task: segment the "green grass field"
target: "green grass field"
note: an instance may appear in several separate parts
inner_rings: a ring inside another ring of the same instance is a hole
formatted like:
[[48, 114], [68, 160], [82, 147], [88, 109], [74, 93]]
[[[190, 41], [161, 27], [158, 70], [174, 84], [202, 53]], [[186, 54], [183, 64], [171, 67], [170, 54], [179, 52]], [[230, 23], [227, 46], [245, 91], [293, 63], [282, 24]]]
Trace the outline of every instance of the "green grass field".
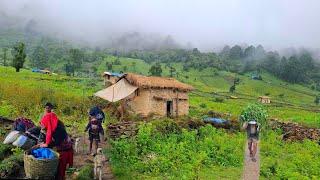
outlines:
[[[195, 91], [190, 94], [190, 116], [200, 118], [205, 115], [209, 110], [224, 113], [231, 113], [233, 119], [237, 119], [244, 107], [251, 103], [257, 102], [257, 97], [268, 94], [271, 98], [272, 103], [264, 106], [271, 118], [278, 118], [285, 121], [292, 121], [314, 127], [320, 127], [320, 106], [316, 106], [313, 102], [317, 92], [305, 86], [286, 83], [266, 73], [262, 73], [263, 81], [251, 80], [250, 74], [240, 75], [213, 69], [206, 69], [200, 72], [192, 69], [187, 72], [182, 71], [182, 64], [170, 64], [178, 70], [174, 77], [195, 87]], [[43, 102], [52, 101], [57, 105], [56, 113], [66, 124], [79, 130], [84, 129], [87, 111], [93, 102], [88, 98], [103, 87], [103, 77], [89, 78], [75, 78], [62, 75], [47, 75], [35, 73], [25, 69], [17, 74], [13, 68], [0, 66], [0, 116], [15, 118], [19, 116], [25, 116], [37, 121], [43, 110]], [[267, 134], [261, 147], [262, 157], [262, 178], [268, 179], [273, 175], [275, 179], [296, 177], [305, 178], [319, 178], [320, 167], [319, 163], [308, 164], [306, 161], [317, 157], [320, 151], [315, 142], [294, 143], [294, 144], [282, 142], [276, 133]], [[118, 178], [123, 179], [131, 175], [136, 175], [142, 179], [161, 179], [162, 175], [160, 172], [164, 172], [168, 178], [176, 176], [185, 179], [196, 178], [205, 179], [209, 177], [215, 179], [240, 179], [242, 171], [242, 162], [227, 166], [211, 161], [209, 154], [215, 152], [208, 151], [203, 154], [203, 158], [208, 162], [200, 164], [201, 170], [185, 177], [177, 171], [166, 169], [156, 172], [151, 171], [147, 173], [139, 171], [140, 161], [136, 161], [131, 171], [121, 171], [117, 164], [113, 165]], [[123, 71], [125, 65], [128, 72], [132, 72], [147, 75], [151, 65], [137, 59], [120, 58], [121, 65], [113, 65], [113, 72]], [[159, 147], [154, 145], [150, 146], [143, 145], [148, 153], [155, 152], [162, 154], [159, 158], [164, 162], [171, 158], [165, 154], [174, 152], [173, 149], [178, 147], [169, 146], [171, 142], [180, 142], [171, 136], [166, 139], [157, 138], [153, 140], [163, 144], [167, 148], [165, 152], [160, 149], [147, 149]], [[186, 156], [177, 156], [176, 165], [184, 171], [197, 167], [195, 163], [199, 163], [193, 158], [193, 163], [183, 166], [182, 162], [186, 162]], [[179, 147], [181, 153], [188, 149], [190, 154], [202, 153], [200, 149], [182, 144], [190, 140], [184, 139]], [[106, 62], [114, 61], [117, 57], [109, 56], [102, 61], [98, 67], [99, 72], [106, 71]], [[235, 76], [241, 79], [234, 94], [228, 92]], [[229, 133], [220, 130], [222, 141], [227, 142], [230, 137]], [[239, 146], [237, 153], [232, 154], [237, 158], [242, 160], [243, 147]], [[163, 76], [169, 76], [169, 68], [162, 64]], [[233, 137], [235, 142], [243, 142], [243, 137], [238, 135]], [[155, 168], [164, 168], [157, 162], [152, 162]], [[280, 161], [276, 160], [288, 153], [293, 153]], [[203, 143], [210, 143], [213, 139], [202, 139]], [[310, 168], [299, 169], [303, 165], [310, 165]], [[310, 147], [314, 151], [304, 150], [305, 146]], [[217, 102], [215, 98], [222, 98], [224, 102]], [[298, 154], [303, 154], [309, 158], [304, 159]], [[142, 158], [142, 154], [138, 154], [137, 159]], [[272, 172], [273, 167], [277, 167], [277, 171]], [[230, 96], [236, 96], [238, 99], [231, 99]], [[172, 166], [169, 160], [167, 168]], [[298, 150], [294, 154], [292, 148]], [[185, 135], [190, 138], [191, 133]], [[225, 160], [228, 165], [230, 160]], [[134, 148], [136, 142], [132, 142]], [[187, 138], [183, 136], [178, 138]], [[271, 155], [267, 152], [274, 153]]]
[[[315, 97], [319, 92], [312, 90], [308, 87], [296, 84], [287, 83], [267, 73], [262, 73], [262, 81], [256, 80], [252, 80], [250, 74], [241, 75], [222, 71], [217, 71], [216, 69], [208, 68], [200, 72], [192, 69], [187, 72], [183, 71], [181, 64], [170, 64], [178, 70], [174, 77], [181, 81], [192, 85], [196, 88], [195, 92], [190, 94], [190, 100], [191, 110], [190, 114], [199, 114], [200, 111], [211, 110], [223, 113], [227, 112], [232, 114], [236, 118], [238, 117], [242, 109], [249, 103], [257, 102], [257, 98], [267, 94], [271, 99], [272, 103], [266, 106], [270, 117], [286, 121], [292, 121], [311, 126], [320, 127], [320, 106], [315, 106], [314, 101]], [[148, 69], [152, 66], [141, 60], [126, 58], [120, 58], [121, 65], [113, 65], [113, 71], [118, 72], [123, 71], [123, 66], [127, 66], [127, 72], [131, 72], [148, 75]], [[233, 94], [229, 93], [229, 89], [232, 84], [235, 77], [240, 78], [240, 83]], [[99, 71], [105, 71], [104, 67], [106, 62], [115, 61], [116, 57], [110, 56], [103, 61], [99, 67]], [[162, 64], [163, 70], [163, 76], [170, 76], [169, 68], [166, 68], [165, 64]], [[214, 102], [215, 97], [220, 97], [224, 98], [224, 102]], [[199, 108], [199, 105], [204, 102], [207, 106], [207, 109]], [[229, 96], [235, 96], [239, 99], [230, 99]], [[132, 62], [137, 63], [133, 68]]]

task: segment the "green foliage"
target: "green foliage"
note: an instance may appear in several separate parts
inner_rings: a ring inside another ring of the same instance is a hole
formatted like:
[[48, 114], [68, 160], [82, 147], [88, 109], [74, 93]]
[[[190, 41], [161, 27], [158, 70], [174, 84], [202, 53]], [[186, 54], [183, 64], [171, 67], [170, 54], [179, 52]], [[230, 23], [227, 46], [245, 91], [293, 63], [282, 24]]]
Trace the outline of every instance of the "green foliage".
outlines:
[[89, 180], [93, 179], [94, 175], [93, 166], [94, 165], [88, 164], [84, 166], [80, 169], [78, 176], [77, 175], [76, 180]]
[[44, 47], [40, 46], [39, 46], [35, 48], [33, 53], [32, 54], [31, 59], [30, 61], [32, 66], [35, 67], [42, 69], [47, 67], [48, 59], [48, 54], [45, 49]]
[[303, 141], [302, 143], [298, 142], [282, 142], [280, 134], [272, 131], [267, 131], [262, 138], [260, 145], [261, 163], [261, 170], [260, 174], [263, 179], [320, 179], [320, 152], [319, 145], [315, 142], [307, 140]]
[[152, 65], [150, 69], [149, 70], [149, 74], [153, 76], [161, 76], [162, 72], [161, 64], [159, 63], [155, 63], [157, 64]]
[[318, 105], [320, 102], [320, 95], [317, 95], [315, 99], [314, 103]]
[[[230, 135], [209, 125], [201, 128], [198, 130], [189, 131], [185, 129], [177, 130], [175, 123], [169, 121], [161, 123], [158, 122], [154, 123], [148, 123], [140, 126], [138, 134], [135, 138], [127, 139], [121, 139], [111, 142], [112, 147], [109, 151], [111, 162], [117, 176], [121, 178], [123, 172], [129, 173], [137, 173], [141, 177], [149, 176], [150, 177], [159, 177], [169, 179], [191, 179], [199, 177], [204, 167], [209, 167], [213, 165], [228, 167], [241, 167], [243, 158], [243, 149], [244, 137], [240, 134]], [[226, 138], [229, 142], [225, 143]], [[237, 174], [239, 179], [240, 174]]]
[[14, 106], [10, 105], [7, 101], [4, 101], [0, 102], [0, 116], [7, 117], [13, 117], [17, 115], [18, 114]]
[[252, 120], [256, 120], [260, 125], [265, 126], [267, 125], [267, 119], [268, 115], [266, 110], [261, 105], [257, 104], [250, 104], [245, 108], [244, 108], [240, 116], [240, 120], [243, 122], [247, 122]]
[[236, 85], [235, 84], [233, 85], [229, 88], [229, 91], [230, 93], [234, 93], [236, 89]]
[[224, 102], [225, 99], [221, 97], [216, 97], [214, 100], [215, 102], [219, 102], [220, 103]]
[[23, 155], [24, 151], [24, 150], [18, 147], [15, 147], [11, 149], [11, 152], [14, 153], [12, 154], [16, 156]]
[[16, 155], [11, 155], [11, 156], [3, 160], [0, 164], [0, 177], [3, 178], [7, 178], [9, 176], [13, 175], [18, 172], [21, 167], [22, 169], [23, 161], [23, 154], [14, 154]]
[[202, 108], [206, 108], [208, 106], [204, 103], [201, 103], [199, 106]]
[[69, 62], [71, 65], [73, 69], [74, 70], [78, 70], [80, 69], [82, 64], [84, 60], [84, 53], [83, 51], [79, 49], [74, 49], [74, 48], [69, 50], [69, 57], [70, 61]]
[[26, 55], [27, 57], [25, 50], [25, 44], [21, 42], [19, 43], [17, 43], [13, 48], [12, 52], [11, 52], [13, 56], [12, 66], [15, 67], [17, 73], [18, 72], [19, 72], [22, 67], [23, 69], [23, 66], [25, 61]]
[[0, 147], [0, 160], [3, 160], [10, 152], [11, 146], [6, 144], [2, 144], [1, 142]]
[[7, 53], [8, 49], [7, 48], [3, 48], [3, 66], [7, 66]]

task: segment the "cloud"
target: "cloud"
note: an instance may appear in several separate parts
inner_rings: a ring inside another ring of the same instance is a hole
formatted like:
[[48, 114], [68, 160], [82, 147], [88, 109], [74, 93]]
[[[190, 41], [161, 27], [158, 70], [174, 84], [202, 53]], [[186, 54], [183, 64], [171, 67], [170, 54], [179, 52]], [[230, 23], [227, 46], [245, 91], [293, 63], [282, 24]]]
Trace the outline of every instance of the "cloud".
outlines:
[[179, 42], [183, 44], [190, 42], [196, 46], [208, 50], [228, 44], [262, 44], [269, 48], [300, 47], [320, 47], [320, 36], [319, 32], [320, 24], [318, 7], [320, 7], [320, 0], [258, 0], [174, 0], [124, 0], [112, 1], [92, 0], [88, 1], [82, 0], [1, 0], [0, 5], [0, 25], [5, 26], [13, 25], [24, 26], [32, 20], [34, 29], [38, 31], [62, 38], [94, 44], [106, 44], [114, 38], [126, 33], [138, 32], [144, 34], [156, 34], [164, 37], [170, 35]]

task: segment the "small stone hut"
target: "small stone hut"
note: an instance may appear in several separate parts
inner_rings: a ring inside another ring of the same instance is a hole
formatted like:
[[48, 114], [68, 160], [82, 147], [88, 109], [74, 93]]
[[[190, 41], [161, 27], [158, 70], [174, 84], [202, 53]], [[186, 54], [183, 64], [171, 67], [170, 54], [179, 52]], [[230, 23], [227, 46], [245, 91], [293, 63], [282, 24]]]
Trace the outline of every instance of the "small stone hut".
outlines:
[[118, 73], [109, 72], [105, 72], [101, 75], [104, 77], [104, 85], [107, 87], [112, 85], [116, 83], [124, 74]]
[[[189, 100], [188, 93], [193, 90], [192, 86], [185, 84], [173, 78], [155, 77], [151, 77], [139, 75], [138, 74], [128, 73], [119, 78], [117, 83], [104, 90], [100, 92], [96, 93], [96, 95], [105, 99], [109, 98], [104, 95], [104, 92], [109, 91], [110, 96], [115, 96], [116, 91], [114, 90], [117, 84], [121, 84], [121, 89], [128, 89], [129, 94], [122, 98], [122, 101], [125, 101], [126, 106], [128, 109], [127, 110], [145, 117], [151, 114], [158, 116], [162, 116], [175, 117], [185, 115], [187, 115], [189, 111]], [[120, 94], [123, 96], [124, 92]]]
[[270, 104], [271, 102], [270, 97], [266, 96], [259, 96], [258, 101], [261, 103], [266, 104]]

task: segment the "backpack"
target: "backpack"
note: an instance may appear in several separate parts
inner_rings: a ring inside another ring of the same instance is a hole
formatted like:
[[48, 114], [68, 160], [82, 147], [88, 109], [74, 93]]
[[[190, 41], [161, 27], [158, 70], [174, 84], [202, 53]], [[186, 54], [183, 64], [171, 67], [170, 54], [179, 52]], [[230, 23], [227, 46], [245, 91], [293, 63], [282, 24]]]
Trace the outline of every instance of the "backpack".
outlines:
[[35, 126], [33, 122], [29, 119], [22, 117], [18, 118], [17, 118], [13, 124], [13, 129], [21, 132], [24, 132], [31, 128], [33, 128]]

